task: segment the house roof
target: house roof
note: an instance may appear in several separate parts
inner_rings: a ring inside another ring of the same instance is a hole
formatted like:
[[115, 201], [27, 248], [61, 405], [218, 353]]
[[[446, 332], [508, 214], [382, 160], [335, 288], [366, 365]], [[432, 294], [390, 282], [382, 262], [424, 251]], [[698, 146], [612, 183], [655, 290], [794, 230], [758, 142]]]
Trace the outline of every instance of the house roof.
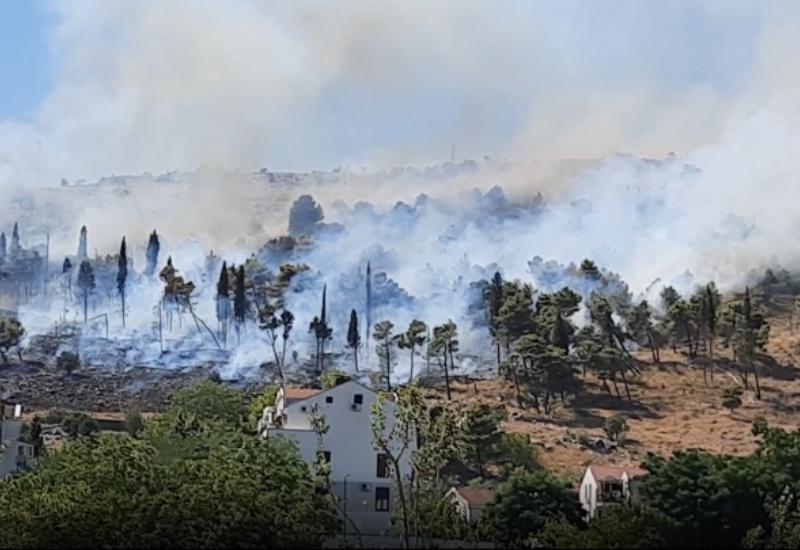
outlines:
[[284, 397], [287, 401], [302, 400], [312, 397], [322, 392], [323, 391], [319, 389], [309, 388], [284, 388]]
[[628, 478], [634, 478], [648, 475], [648, 471], [637, 467], [629, 466], [605, 465], [592, 465], [588, 467], [592, 472], [593, 477], [597, 480], [604, 480], [610, 478], [617, 480], [621, 480], [623, 473], [627, 472]]
[[453, 490], [459, 495], [471, 506], [483, 506], [493, 500], [495, 494], [493, 489], [478, 487], [458, 487]]

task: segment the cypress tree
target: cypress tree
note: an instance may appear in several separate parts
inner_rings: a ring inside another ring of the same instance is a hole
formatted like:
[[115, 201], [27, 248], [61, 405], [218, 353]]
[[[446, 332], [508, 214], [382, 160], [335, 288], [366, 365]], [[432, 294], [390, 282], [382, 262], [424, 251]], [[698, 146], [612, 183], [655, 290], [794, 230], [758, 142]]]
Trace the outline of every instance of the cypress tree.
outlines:
[[353, 354], [355, 367], [355, 371], [357, 374], [359, 370], [358, 365], [358, 349], [360, 345], [360, 336], [358, 326], [358, 321], [356, 309], [351, 310], [347, 336], [348, 347], [349, 347], [353, 350]]
[[0, 233], [0, 262], [4, 261], [7, 252], [6, 250], [7, 246], [5, 233], [3, 232], [4, 233]]
[[247, 307], [245, 291], [245, 277], [244, 266], [239, 266], [239, 267], [235, 283], [234, 308], [234, 315], [236, 320], [240, 325], [244, 323], [246, 314]]
[[117, 287], [121, 298], [122, 312], [122, 320], [123, 328], [125, 327], [126, 309], [126, 284], [128, 273], [128, 264], [126, 248], [126, 240], [123, 236], [121, 244], [118, 262]]
[[84, 312], [84, 319], [85, 325], [88, 321], [88, 302], [89, 296], [95, 287], [95, 278], [91, 264], [88, 260], [83, 260], [80, 266], [77, 280], [77, 284], [83, 294]]
[[150, 234], [146, 254], [147, 261], [146, 266], [145, 273], [148, 277], [152, 277], [155, 273], [157, 267], [160, 248], [159, 238], [155, 230]]

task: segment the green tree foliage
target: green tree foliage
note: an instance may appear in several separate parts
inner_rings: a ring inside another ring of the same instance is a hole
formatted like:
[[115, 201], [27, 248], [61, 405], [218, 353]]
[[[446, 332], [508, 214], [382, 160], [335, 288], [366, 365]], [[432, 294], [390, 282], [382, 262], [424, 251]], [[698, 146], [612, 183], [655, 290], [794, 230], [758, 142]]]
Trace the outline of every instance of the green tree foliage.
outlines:
[[499, 446], [502, 440], [502, 433], [499, 425], [506, 417], [505, 410], [494, 408], [484, 402], [469, 407], [462, 413], [461, 424], [462, 439], [465, 458], [474, 466], [481, 477], [485, 477], [485, 467], [487, 462], [498, 456]]
[[62, 426], [69, 437], [73, 438], [89, 436], [98, 432], [99, 428], [95, 419], [83, 413], [72, 413], [65, 416], [61, 422]]
[[140, 410], [133, 408], [125, 412], [125, 428], [127, 433], [132, 437], [136, 437], [140, 434], [144, 427], [144, 419]]
[[388, 390], [391, 391], [391, 370], [393, 359], [393, 351], [398, 337], [392, 334], [395, 325], [391, 321], [385, 320], [377, 323], [374, 328], [373, 339], [377, 342], [376, 353], [385, 366], [385, 378]]
[[749, 530], [742, 541], [742, 547], [755, 549], [768, 548], [795, 549], [800, 547], [800, 502], [791, 489], [786, 488], [777, 499], [768, 496], [765, 508], [769, 514], [770, 526], [769, 530], [760, 525]]
[[223, 342], [227, 346], [227, 331], [229, 322], [231, 318], [230, 283], [230, 275], [226, 262], [223, 263], [217, 284], [216, 309], [216, 314], [218, 322], [218, 331], [219, 337]]
[[398, 337], [398, 348], [403, 349], [409, 349], [410, 365], [409, 384], [413, 381], [414, 373], [414, 358], [416, 350], [425, 343], [427, 330], [427, 325], [422, 321], [414, 319], [409, 325], [408, 329]]
[[235, 279], [234, 300], [234, 318], [237, 324], [237, 332], [243, 326], [246, 320], [248, 306], [245, 287], [245, 275], [244, 266], [239, 266]]
[[582, 516], [578, 500], [567, 483], [561, 481], [545, 470], [530, 472], [516, 470], [508, 480], [498, 486], [494, 499], [486, 507], [481, 518], [481, 529], [484, 536], [504, 547], [531, 547], [534, 539], [548, 522], [561, 520], [577, 523]]
[[761, 399], [761, 391], [758, 370], [754, 355], [757, 350], [763, 350], [768, 342], [769, 332], [769, 326], [763, 314], [753, 309], [749, 289], [746, 289], [745, 295], [740, 305], [735, 309], [734, 324], [732, 343], [735, 356], [741, 367], [742, 377], [745, 387], [748, 386], [747, 372], [753, 372], [756, 388], [756, 398]]
[[11, 349], [15, 348], [20, 361], [22, 361], [22, 352], [21, 343], [25, 333], [25, 330], [20, 321], [15, 318], [7, 317], [0, 317], [0, 356], [4, 363], [8, 363], [7, 355]]
[[80, 368], [81, 364], [79, 356], [72, 352], [67, 351], [60, 353], [56, 360], [56, 366], [58, 370], [64, 371], [67, 375], [71, 375], [76, 369]]
[[508, 350], [512, 343], [524, 335], [535, 332], [535, 327], [533, 321], [534, 304], [532, 286], [517, 282], [505, 282], [503, 293], [503, 303], [497, 315], [498, 336]]
[[654, 362], [660, 362], [660, 357], [659, 340], [654, 328], [650, 306], [646, 300], [643, 300], [629, 311], [626, 321], [630, 336], [636, 343], [642, 346], [647, 346], [650, 350]]
[[320, 316], [313, 319], [309, 326], [309, 331], [314, 334], [316, 342], [316, 351], [315, 355], [316, 367], [317, 372], [320, 373], [324, 370], [325, 345], [327, 340], [332, 337], [333, 329], [328, 325], [326, 311], [326, 291], [327, 287], [325, 283], [323, 289], [321, 311]]
[[335, 369], [328, 369], [320, 377], [320, 383], [325, 390], [330, 389], [344, 382], [351, 380], [352, 376], [342, 371]]
[[181, 413], [193, 416], [200, 421], [217, 421], [234, 429], [241, 429], [246, 425], [245, 421], [248, 416], [248, 408], [242, 393], [224, 385], [210, 381], [204, 381], [178, 391], [173, 398], [170, 410], [165, 416]]
[[84, 314], [84, 323], [88, 323], [88, 307], [89, 297], [96, 287], [94, 272], [90, 262], [87, 260], [83, 260], [80, 265], [77, 280], [77, 285], [81, 292], [83, 300]]
[[14, 478], [0, 486], [0, 505], [4, 510], [4, 525], [0, 540], [3, 547], [170, 547], [182, 548], [318, 546], [336, 530], [336, 522], [330, 508], [314, 494], [308, 469], [289, 442], [279, 439], [260, 440], [241, 434], [233, 437], [235, 445], [212, 448], [204, 458], [185, 459], [167, 463], [159, 459], [159, 451], [146, 440], [131, 439], [127, 434], [105, 434], [95, 438], [82, 438], [62, 451], [48, 456], [34, 472]]
[[664, 514], [644, 506], [627, 505], [609, 507], [598, 517], [585, 526], [565, 521], [549, 522], [539, 534], [538, 541], [546, 548], [589, 548], [593, 549], [616, 548], [622, 549], [629, 548], [643, 549], [674, 548], [679, 541], [678, 534], [678, 526], [674, 521]]
[[519, 468], [531, 472], [541, 468], [541, 466], [538, 461], [538, 449], [527, 436], [520, 434], [503, 433], [497, 446], [494, 461], [498, 464], [500, 477], [508, 479], [515, 469]]

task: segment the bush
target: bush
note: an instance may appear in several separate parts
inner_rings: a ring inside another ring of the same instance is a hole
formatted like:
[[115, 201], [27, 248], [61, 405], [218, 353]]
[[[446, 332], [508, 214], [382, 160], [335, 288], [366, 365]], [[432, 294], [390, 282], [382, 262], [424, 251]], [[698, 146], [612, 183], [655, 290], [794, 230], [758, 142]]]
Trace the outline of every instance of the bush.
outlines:
[[58, 357], [56, 363], [57, 368], [66, 372], [67, 375], [71, 375], [76, 369], [80, 368], [81, 365], [79, 356], [76, 353], [68, 352], [62, 352]]
[[320, 377], [320, 380], [323, 390], [331, 389], [344, 382], [351, 380], [352, 376], [336, 369], [326, 370]]
[[125, 417], [125, 426], [127, 433], [133, 437], [137, 437], [141, 432], [144, 426], [144, 420], [141, 412], [137, 409], [132, 409], [127, 411]]
[[604, 429], [607, 436], [610, 440], [621, 444], [624, 440], [625, 434], [629, 429], [625, 416], [618, 414], [606, 419]]

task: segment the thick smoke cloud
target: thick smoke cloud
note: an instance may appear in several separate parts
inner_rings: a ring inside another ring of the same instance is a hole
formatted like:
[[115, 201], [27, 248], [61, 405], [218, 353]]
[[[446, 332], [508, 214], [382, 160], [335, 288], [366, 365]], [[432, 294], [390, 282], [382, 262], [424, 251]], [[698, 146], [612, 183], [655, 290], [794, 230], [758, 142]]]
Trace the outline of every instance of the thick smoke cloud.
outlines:
[[[794, 3], [644, 2], [311, 1], [279, 3], [245, 0], [50, 1], [46, 4], [53, 17], [53, 85], [32, 122], [0, 121], [0, 215], [5, 230], [19, 217], [28, 244], [38, 244], [49, 229], [53, 257], [74, 253], [79, 226], [90, 227], [90, 255], [112, 253], [126, 234], [136, 268], [143, 268], [146, 237], [155, 226], [164, 237], [162, 260], [172, 253], [177, 266], [200, 285], [200, 315], [213, 318], [213, 279], [201, 283], [207, 249], [239, 264], [266, 240], [286, 231], [290, 205], [301, 194], [310, 194], [323, 205], [330, 231], [318, 233], [315, 247], [303, 258], [314, 270], [312, 282], [329, 284], [336, 339], [342, 337], [367, 259], [387, 277], [387, 301], [373, 318], [390, 317], [401, 327], [416, 316], [434, 324], [454, 317], [462, 328], [466, 351], [486, 334], [470, 331], [471, 283], [500, 269], [509, 278], [532, 278], [529, 263], [537, 256], [565, 264], [588, 257], [625, 278], [634, 293], [644, 292], [657, 279], [687, 288], [713, 278], [725, 289], [746, 283], [753, 271], [775, 263], [799, 268], [798, 221], [794, 200], [800, 175], [800, 72], [796, 61], [800, 9]], [[132, 294], [131, 330], [150, 330], [159, 284], [143, 285]], [[336, 173], [275, 182], [258, 168], [310, 169], [343, 166]], [[513, 159], [415, 171], [390, 166], [424, 166], [449, 157], [453, 143], [458, 157]], [[319, 310], [319, 291], [291, 294], [300, 327]], [[241, 348], [236, 365], [251, 366], [264, 348]], [[74, 186], [77, 180], [146, 172], [154, 174]], [[52, 189], [64, 176], [72, 186]]]

